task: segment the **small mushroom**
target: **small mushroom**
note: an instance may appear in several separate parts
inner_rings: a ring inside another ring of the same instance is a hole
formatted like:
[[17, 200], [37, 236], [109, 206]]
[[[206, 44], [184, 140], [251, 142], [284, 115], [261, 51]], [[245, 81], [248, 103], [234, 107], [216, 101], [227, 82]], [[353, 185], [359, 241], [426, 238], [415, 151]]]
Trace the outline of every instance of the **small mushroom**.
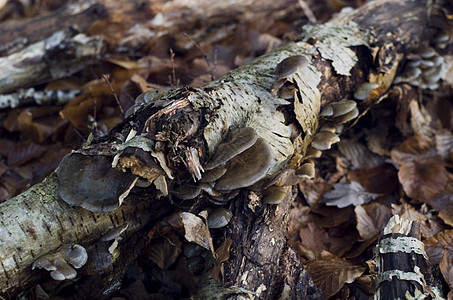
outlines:
[[430, 58], [436, 55], [437, 53], [434, 48], [430, 47], [428, 47], [424, 49], [419, 53], [421, 57], [425, 59]]
[[245, 127], [237, 129], [231, 132], [229, 140], [223, 142], [219, 144], [214, 155], [204, 168], [206, 170], [210, 170], [225, 163], [235, 156], [243, 152], [252, 146], [257, 141], [258, 137], [257, 133], [253, 128], [249, 127]]
[[319, 116], [326, 117], [332, 116], [334, 114], [333, 110], [332, 105], [329, 104], [325, 106], [320, 113]]
[[234, 190], [226, 194], [222, 194], [219, 196], [215, 196], [211, 195], [208, 197], [210, 202], [217, 205], [224, 205], [234, 198], [239, 194], [240, 190]]
[[285, 188], [280, 186], [272, 186], [263, 191], [263, 201], [268, 204], [278, 204], [285, 198], [286, 194]]
[[32, 270], [36, 268], [44, 269], [51, 272], [50, 274], [53, 279], [61, 281], [67, 279], [72, 279], [76, 277], [77, 273], [74, 268], [78, 269], [82, 267], [87, 262], [88, 256], [85, 248], [81, 246], [76, 244], [72, 246], [65, 243], [57, 252], [48, 254], [37, 259], [32, 265]]
[[270, 147], [264, 138], [259, 138], [254, 145], [239, 155], [230, 160], [226, 166], [227, 172], [216, 182], [215, 189], [222, 192], [250, 186], [264, 177], [272, 165], [273, 157]]
[[208, 227], [211, 228], [220, 228], [226, 226], [230, 221], [232, 217], [232, 212], [229, 210], [225, 208], [219, 208], [210, 213], [207, 219]]
[[336, 134], [326, 131], [322, 131], [324, 132], [320, 132], [315, 135], [311, 145], [314, 148], [320, 150], [327, 150], [331, 148], [332, 144], [336, 143], [340, 141], [340, 139]]
[[336, 127], [332, 127], [327, 125], [323, 125], [319, 130], [320, 132], [324, 131], [333, 132], [331, 133], [336, 133]]
[[305, 163], [296, 170], [296, 175], [298, 175], [300, 177], [308, 179], [314, 178], [315, 174], [315, 166], [313, 162], [308, 162], [306, 163]]
[[357, 89], [354, 94], [354, 98], [358, 100], [364, 100], [368, 98], [371, 91], [379, 87], [379, 84], [375, 83], [366, 82], [366, 83], [361, 84]]
[[279, 63], [276, 67], [275, 72], [279, 79], [281, 78], [285, 78], [291, 75], [300, 69], [308, 65], [308, 61], [304, 56], [300, 55], [295, 55], [286, 58]]
[[343, 124], [349, 121], [354, 119], [355, 118], [359, 115], [359, 112], [356, 106], [352, 110], [347, 113], [336, 118], [333, 120], [339, 124]]
[[119, 237], [128, 227], [128, 223], [126, 223], [119, 225], [119, 226], [108, 229], [103, 235], [100, 240], [103, 241], [108, 241], [113, 240]]
[[322, 151], [318, 149], [311, 147], [307, 150], [306, 157], [307, 158], [320, 158], [322, 155]]
[[222, 166], [218, 166], [210, 170], [205, 171], [200, 182], [214, 182], [226, 173], [226, 168]]
[[82, 207], [93, 212], [105, 212], [114, 210], [120, 206], [120, 199], [126, 197], [136, 180], [136, 176], [132, 174], [119, 171], [111, 167], [111, 160], [106, 156], [98, 155], [92, 156], [73, 153], [68, 155], [63, 159], [58, 168], [57, 174], [59, 185], [59, 193], [62, 199], [69, 205]]
[[333, 109], [333, 113], [332, 117], [336, 117], [344, 115], [348, 113], [354, 109], [355, 107], [356, 109], [357, 104], [355, 101], [351, 100], [341, 100], [341, 101], [334, 103], [331, 104]]
[[180, 199], [185, 200], [193, 199], [200, 195], [201, 191], [201, 189], [197, 186], [186, 184], [172, 190], [171, 193], [173, 195]]
[[290, 84], [292, 85], [285, 85], [281, 88], [279, 89], [278, 93], [278, 97], [286, 100], [291, 99], [293, 99], [295, 96], [295, 92], [296, 94], [298, 90], [294, 85]]
[[207, 183], [200, 183], [198, 186], [199, 188], [211, 196], [217, 197], [222, 196], [224, 195], [218, 191], [214, 189], [213, 184]]

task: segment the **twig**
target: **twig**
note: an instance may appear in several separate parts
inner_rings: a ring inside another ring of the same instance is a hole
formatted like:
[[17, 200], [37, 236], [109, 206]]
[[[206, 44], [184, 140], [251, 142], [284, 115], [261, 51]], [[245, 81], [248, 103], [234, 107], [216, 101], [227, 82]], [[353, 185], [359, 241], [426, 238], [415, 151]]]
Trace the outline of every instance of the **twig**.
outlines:
[[177, 87], [179, 84], [179, 80], [176, 79], [176, 75], [175, 68], [174, 60], [175, 54], [171, 47], [169, 50], [170, 54], [171, 63], [172, 67], [172, 74], [170, 77], [170, 84], [172, 88]]
[[305, 15], [311, 23], [316, 24], [317, 22], [317, 20], [313, 12], [304, 0], [298, 0], [299, 4]]
[[102, 77], [105, 81], [110, 89], [114, 97], [121, 112], [124, 117], [125, 113], [122, 107], [119, 99], [111, 84], [109, 78], [110, 80], [110, 75], [108, 74], [103, 74]]
[[210, 63], [208, 57], [206, 53], [201, 47], [198, 42], [197, 42], [191, 37], [186, 33], [183, 33], [184, 36], [191, 41], [200, 52], [203, 56], [207, 64], [207, 65], [211, 70], [210, 69], [211, 80], [214, 80], [215, 78], [214, 74], [215, 74], [217, 58], [217, 50], [215, 50], [214, 65], [215, 66], [211, 69]]

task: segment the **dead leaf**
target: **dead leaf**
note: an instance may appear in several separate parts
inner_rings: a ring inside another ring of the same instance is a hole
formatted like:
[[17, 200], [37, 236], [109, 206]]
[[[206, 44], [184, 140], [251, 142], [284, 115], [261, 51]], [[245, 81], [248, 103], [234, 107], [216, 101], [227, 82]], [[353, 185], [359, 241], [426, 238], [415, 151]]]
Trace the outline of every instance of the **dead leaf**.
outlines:
[[355, 265], [345, 260], [335, 257], [323, 260], [319, 259], [308, 263], [306, 269], [315, 284], [322, 292], [324, 298], [327, 299], [335, 294], [347, 283], [352, 283], [357, 278], [363, 274], [366, 269], [366, 267], [359, 265]]
[[355, 181], [359, 183], [363, 186], [365, 190], [372, 193], [385, 194], [392, 194], [398, 186], [397, 176], [397, 172], [393, 165], [389, 164], [386, 164], [370, 169], [357, 169], [348, 171], [347, 176], [350, 181]]
[[209, 272], [211, 276], [219, 282], [223, 282], [223, 274], [224, 276], [223, 267], [223, 263], [229, 259], [230, 255], [230, 248], [232, 244], [232, 239], [228, 238], [219, 246], [219, 247], [216, 251], [216, 263], [213, 268]]
[[453, 229], [449, 230], [446, 230], [435, 235], [423, 241], [425, 246], [425, 250], [429, 258], [429, 261], [433, 264], [440, 264], [442, 257], [442, 251], [445, 249], [453, 249]]
[[182, 244], [174, 233], [169, 235], [161, 238], [157, 240], [152, 242], [151, 246], [149, 247], [148, 258], [156, 264], [161, 270], [166, 270], [175, 263], [182, 250], [181, 247]]
[[310, 222], [306, 226], [301, 228], [299, 232], [299, 236], [302, 244], [305, 248], [309, 250], [314, 254], [317, 259], [323, 250], [329, 250], [330, 245], [329, 236], [327, 232], [323, 228], [319, 227], [316, 223]]
[[391, 156], [392, 160], [396, 162], [400, 165], [407, 161], [411, 161], [416, 159], [425, 154], [434, 148], [434, 143], [432, 139], [426, 136], [422, 135], [415, 135], [405, 140], [403, 143], [402, 143], [391, 150]]
[[378, 167], [384, 163], [384, 157], [373, 153], [361, 143], [352, 140], [342, 139], [338, 146], [340, 152], [352, 165], [352, 169], [369, 169]]
[[390, 208], [389, 208], [382, 204], [375, 202], [355, 207], [355, 211], [357, 220], [357, 229], [359, 233], [362, 238], [362, 240], [375, 239], [385, 226], [392, 215]]
[[400, 168], [398, 175], [399, 180], [402, 185], [404, 190], [408, 197], [421, 202], [428, 202], [437, 194], [444, 191], [447, 181], [447, 176], [448, 174], [443, 161], [438, 157], [429, 157], [403, 163], [403, 164]]
[[46, 147], [30, 142], [23, 143], [19, 143], [15, 145], [7, 155], [7, 162], [8, 166], [19, 166], [34, 158], [42, 155], [46, 151]]
[[334, 185], [334, 189], [328, 192], [323, 195], [323, 199], [327, 206], [336, 206], [342, 208], [352, 205], [356, 206], [364, 204], [376, 199], [379, 196], [376, 194], [366, 192], [365, 189], [357, 182], [353, 181], [349, 184], [341, 183], [337, 183]]
[[433, 207], [437, 212], [438, 210], [438, 216], [447, 224], [451, 226], [453, 226], [453, 194], [449, 193], [444, 193], [446, 194], [441, 193], [440, 195], [437, 195], [433, 198], [428, 201], [429, 205]]
[[442, 259], [439, 265], [441, 271], [445, 280], [451, 289], [453, 289], [453, 250], [451, 249], [444, 249], [442, 253], [443, 255]]
[[207, 224], [199, 217], [191, 213], [186, 212], [182, 212], [180, 215], [181, 220], [184, 226], [185, 232], [185, 237], [187, 241], [195, 243], [206, 249], [211, 251], [213, 255], [215, 255], [214, 246], [213, 248], [212, 240]]

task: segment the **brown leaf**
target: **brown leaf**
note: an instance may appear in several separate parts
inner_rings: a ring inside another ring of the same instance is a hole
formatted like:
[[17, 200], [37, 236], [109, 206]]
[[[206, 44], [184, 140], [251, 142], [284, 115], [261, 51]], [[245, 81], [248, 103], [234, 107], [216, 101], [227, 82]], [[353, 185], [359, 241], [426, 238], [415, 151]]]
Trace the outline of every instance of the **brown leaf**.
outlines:
[[176, 235], [170, 233], [170, 235], [152, 242], [152, 243], [149, 247], [148, 258], [156, 264], [159, 268], [166, 271], [169, 267], [175, 263], [182, 250], [181, 247], [182, 243], [179, 240]]
[[431, 263], [434, 264], [439, 264], [442, 258], [442, 251], [445, 249], [453, 249], [453, 229], [451, 230], [446, 230], [435, 235], [423, 241], [425, 246], [425, 250], [428, 256]]
[[24, 143], [20, 143], [15, 145], [12, 150], [8, 153], [7, 160], [7, 164], [10, 166], [19, 166], [32, 159], [36, 157], [39, 157], [42, 153], [46, 151], [46, 147], [30, 142], [26, 142]]
[[201, 218], [193, 214], [185, 212], [180, 213], [180, 218], [184, 226], [185, 232], [185, 237], [187, 241], [195, 243], [210, 251], [215, 255], [214, 248], [213, 249], [212, 239], [207, 225]]
[[384, 164], [384, 165], [369, 169], [361, 169], [349, 170], [347, 174], [349, 180], [359, 182], [363, 186], [366, 191], [371, 193], [386, 194], [391, 194], [398, 187], [397, 180], [397, 172], [393, 165], [389, 164]]
[[357, 220], [357, 229], [359, 233], [363, 240], [373, 239], [377, 237], [377, 236], [385, 226], [392, 215], [390, 208], [389, 208], [382, 204], [375, 202], [355, 207], [355, 211]]
[[343, 287], [345, 283], [351, 283], [365, 271], [366, 267], [358, 265], [355, 265], [345, 260], [335, 257], [324, 260], [317, 260], [309, 262], [306, 267], [309, 274], [313, 281], [322, 292], [324, 298], [327, 299], [335, 294]]
[[307, 226], [300, 229], [299, 234], [302, 244], [305, 248], [309, 250], [318, 258], [323, 250], [328, 250], [330, 245], [329, 237], [326, 231], [322, 228], [316, 225], [317, 224], [312, 222], [307, 224]]
[[399, 170], [398, 175], [399, 180], [407, 196], [415, 200], [423, 202], [428, 202], [437, 194], [443, 191], [447, 182], [447, 176], [448, 174], [443, 161], [437, 157], [428, 157], [404, 163]]
[[223, 282], [223, 262], [227, 261], [229, 259], [230, 255], [230, 248], [232, 244], [232, 239], [228, 238], [219, 246], [219, 247], [216, 251], [216, 263], [213, 268], [209, 272], [211, 276], [219, 282]]
[[428, 202], [434, 209], [438, 211], [438, 215], [445, 223], [446, 224], [453, 226], [453, 194], [449, 193], [448, 193], [437, 195], [429, 201]]
[[398, 163], [402, 164], [406, 161], [408, 161], [416, 159], [434, 148], [434, 143], [432, 139], [426, 136], [422, 135], [414, 135], [406, 140], [402, 143], [391, 150], [391, 159]]
[[453, 250], [451, 249], [444, 249], [442, 253], [443, 255], [442, 259], [439, 265], [441, 271], [445, 280], [448, 284], [451, 290], [452, 288], [453, 290]]

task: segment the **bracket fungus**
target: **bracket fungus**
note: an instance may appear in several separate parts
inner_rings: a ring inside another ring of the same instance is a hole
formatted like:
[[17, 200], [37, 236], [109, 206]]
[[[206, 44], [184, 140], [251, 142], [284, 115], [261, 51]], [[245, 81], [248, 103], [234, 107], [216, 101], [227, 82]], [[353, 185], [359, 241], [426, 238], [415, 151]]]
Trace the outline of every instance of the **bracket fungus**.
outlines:
[[327, 150], [331, 148], [332, 144], [336, 143], [340, 141], [340, 138], [334, 133], [327, 131], [323, 131], [319, 132], [315, 135], [311, 145], [314, 148], [320, 150]]
[[[445, 60], [436, 50], [435, 48], [430, 47], [426, 47], [421, 49], [415, 54], [411, 55], [410, 59], [406, 63], [404, 72], [395, 79], [395, 83], [408, 82], [410, 85], [419, 87], [422, 89], [436, 90], [439, 86], [439, 81], [445, 77], [447, 68]], [[443, 37], [442, 40], [448, 43], [449, 41]], [[433, 38], [435, 42], [437, 37]]]
[[227, 139], [218, 145], [215, 153], [203, 169], [206, 170], [198, 184], [184, 184], [178, 187], [172, 188], [171, 194], [183, 200], [194, 199], [202, 192], [208, 195], [209, 201], [215, 204], [220, 205], [225, 204], [239, 194], [239, 189], [249, 187], [266, 176], [273, 162], [273, 155], [270, 147], [264, 138], [259, 138], [255, 130], [250, 127], [244, 127], [230, 132]]
[[104, 212], [111, 211], [119, 207], [124, 199], [136, 182], [137, 177], [129, 173], [124, 173], [113, 168], [109, 157], [100, 155], [92, 156], [84, 155], [77, 153], [73, 153], [66, 156], [61, 162], [57, 171], [57, 175], [59, 184], [59, 193], [62, 199], [69, 205], [82, 207], [93, 212]]
[[207, 219], [208, 227], [211, 228], [220, 228], [226, 226], [230, 221], [232, 217], [232, 212], [229, 210], [225, 208], [218, 208], [209, 214]]
[[307, 58], [301, 55], [296, 55], [285, 58], [276, 66], [274, 73], [278, 76], [272, 86], [272, 91], [282, 88], [287, 80], [287, 78], [302, 68], [308, 65], [308, 61]]
[[82, 267], [87, 262], [88, 256], [85, 248], [77, 244], [75, 244], [72, 246], [68, 244], [64, 244], [57, 252], [48, 254], [37, 259], [32, 265], [32, 270], [36, 268], [44, 269], [50, 272], [52, 278], [59, 281], [67, 279], [72, 279], [76, 277], [77, 273], [74, 269], [78, 269]]
[[229, 139], [219, 144], [216, 150], [215, 154], [208, 163], [204, 167], [205, 170], [210, 170], [225, 163], [235, 156], [243, 152], [247, 149], [254, 145], [258, 138], [256, 131], [250, 127], [244, 127], [231, 132]]
[[286, 191], [284, 187], [280, 186], [275, 186], [275, 185], [270, 187], [263, 191], [263, 201], [268, 204], [278, 204], [284, 199], [286, 195]]
[[370, 92], [379, 87], [379, 84], [375, 83], [366, 82], [358, 86], [355, 92], [354, 93], [354, 98], [358, 100], [364, 100], [368, 98], [370, 94]]
[[226, 165], [227, 172], [215, 183], [215, 189], [222, 191], [229, 191], [242, 188], [247, 187], [257, 182], [265, 176], [272, 165], [273, 157], [270, 147], [264, 138], [259, 138], [254, 145], [239, 155], [231, 159]]

